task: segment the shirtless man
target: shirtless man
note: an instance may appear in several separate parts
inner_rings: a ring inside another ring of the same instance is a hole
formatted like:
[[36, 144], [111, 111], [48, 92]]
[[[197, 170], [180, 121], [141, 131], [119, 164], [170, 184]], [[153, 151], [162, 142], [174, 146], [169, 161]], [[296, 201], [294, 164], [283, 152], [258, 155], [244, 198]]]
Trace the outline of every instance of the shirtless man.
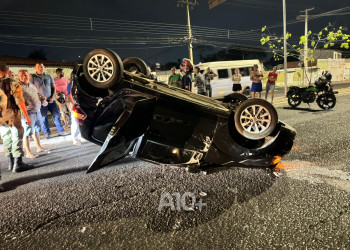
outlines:
[[258, 70], [258, 65], [256, 64], [253, 65], [254, 69], [250, 74], [250, 79], [252, 82], [251, 90], [252, 96], [252, 98], [255, 98], [255, 93], [258, 93], [258, 98], [261, 98], [262, 86], [263, 74], [262, 72]]

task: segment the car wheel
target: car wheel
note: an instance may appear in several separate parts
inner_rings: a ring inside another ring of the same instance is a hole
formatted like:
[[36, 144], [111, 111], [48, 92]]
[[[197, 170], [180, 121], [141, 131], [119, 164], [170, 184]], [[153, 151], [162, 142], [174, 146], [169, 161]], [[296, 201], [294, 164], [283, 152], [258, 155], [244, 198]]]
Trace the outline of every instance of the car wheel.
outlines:
[[229, 103], [233, 104], [240, 103], [248, 99], [245, 95], [238, 93], [233, 93], [231, 94], [230, 94], [224, 97], [223, 100], [224, 103]]
[[129, 57], [131, 58], [126, 58], [123, 62], [124, 70], [131, 72], [136, 71], [140, 72], [145, 75], [147, 76], [149, 75], [148, 68], [147, 64], [141, 59], [136, 57]]
[[336, 98], [334, 94], [330, 94], [326, 93], [327, 94], [322, 94], [318, 97], [316, 101], [319, 107], [325, 110], [327, 110], [331, 109], [335, 106], [336, 102]]
[[221, 101], [226, 104], [229, 104], [229, 108], [231, 109], [235, 109], [239, 104], [248, 99], [245, 95], [238, 93], [233, 93], [224, 97]]
[[301, 104], [300, 95], [296, 93], [291, 93], [293, 94], [288, 95], [288, 104], [293, 108], [297, 107], [298, 106]]
[[243, 94], [249, 96], [250, 94], [250, 87], [246, 87], [243, 91]]
[[262, 139], [271, 134], [275, 129], [277, 125], [278, 119], [277, 112], [273, 105], [266, 101], [261, 99], [250, 99], [241, 103], [235, 111], [234, 119], [236, 128], [239, 133], [246, 138], [254, 140]]
[[115, 88], [121, 81], [124, 71], [122, 62], [119, 56], [113, 51], [109, 49], [96, 49], [89, 52], [85, 58], [83, 64], [83, 69], [85, 77], [90, 84], [95, 87], [101, 89]]

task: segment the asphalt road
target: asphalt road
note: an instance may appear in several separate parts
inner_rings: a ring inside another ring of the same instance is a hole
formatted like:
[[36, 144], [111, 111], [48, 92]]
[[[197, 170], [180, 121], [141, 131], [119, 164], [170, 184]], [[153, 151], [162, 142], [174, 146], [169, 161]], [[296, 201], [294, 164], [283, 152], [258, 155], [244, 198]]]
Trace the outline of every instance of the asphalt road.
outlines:
[[[69, 141], [50, 146], [52, 150], [50, 154], [41, 153], [40, 158], [29, 161], [37, 166], [34, 170], [16, 174], [6, 171], [6, 159], [1, 158], [2, 182], [8, 191], [0, 194], [0, 249], [197, 249], [334, 249], [350, 249], [350, 243], [350, 149], [349, 123], [350, 92], [344, 86], [333, 111], [321, 111], [314, 102], [310, 107], [305, 103], [297, 110], [288, 109], [286, 103], [277, 105], [279, 118], [295, 128], [298, 132], [293, 150], [276, 169], [238, 168], [215, 169], [194, 174], [187, 173], [183, 168], [156, 165], [128, 158], [90, 174], [84, 174], [87, 167], [100, 148], [85, 141], [81, 147], [73, 146]], [[194, 211], [172, 211], [168, 208], [158, 209], [162, 194], [179, 192], [180, 196], [189, 191], [206, 204], [201, 210], [195, 206]]]

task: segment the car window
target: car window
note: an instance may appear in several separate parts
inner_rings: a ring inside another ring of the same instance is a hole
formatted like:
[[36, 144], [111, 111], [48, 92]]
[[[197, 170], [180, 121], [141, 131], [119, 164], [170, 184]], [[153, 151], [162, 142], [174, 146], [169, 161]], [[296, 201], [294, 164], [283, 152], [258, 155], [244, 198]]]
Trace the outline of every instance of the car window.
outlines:
[[240, 72], [241, 75], [244, 76], [249, 76], [251, 72], [253, 69], [253, 67], [245, 67], [243, 68], [239, 68]]
[[218, 77], [219, 79], [224, 78], [228, 78], [229, 77], [228, 70], [229, 69], [219, 69], [218, 72]]

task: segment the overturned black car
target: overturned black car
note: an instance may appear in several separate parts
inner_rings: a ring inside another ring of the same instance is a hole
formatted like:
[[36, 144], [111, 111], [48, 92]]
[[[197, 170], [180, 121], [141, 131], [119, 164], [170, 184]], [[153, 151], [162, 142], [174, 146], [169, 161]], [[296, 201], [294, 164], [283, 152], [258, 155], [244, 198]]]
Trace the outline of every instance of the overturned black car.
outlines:
[[148, 75], [147, 65], [140, 58], [127, 58], [122, 62], [116, 53], [108, 49], [95, 49], [86, 56], [83, 65], [77, 66], [73, 73], [73, 83], [72, 94], [78, 105], [74, 108], [74, 112], [80, 124], [80, 130], [84, 138], [102, 146], [100, 151], [89, 167], [88, 172], [92, 172], [108, 164], [127, 156], [136, 157], [140, 159], [156, 163], [189, 166], [220, 166], [230, 164], [238, 166], [260, 166], [264, 167], [276, 165], [281, 158], [291, 150], [296, 133], [294, 129], [278, 120], [277, 113], [274, 107], [269, 103], [260, 99], [248, 99], [244, 96], [239, 94], [232, 94], [216, 100], [152, 80]]

